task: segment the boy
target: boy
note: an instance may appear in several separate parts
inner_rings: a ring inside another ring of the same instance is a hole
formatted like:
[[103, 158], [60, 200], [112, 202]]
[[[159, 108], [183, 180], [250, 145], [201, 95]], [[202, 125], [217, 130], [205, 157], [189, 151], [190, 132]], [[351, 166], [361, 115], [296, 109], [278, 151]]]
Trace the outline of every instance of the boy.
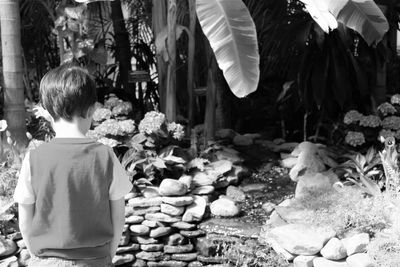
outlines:
[[19, 224], [21, 233], [31, 254], [30, 266], [80, 266], [91, 267], [112, 266], [111, 260], [115, 253], [122, 234], [124, 222], [124, 195], [131, 191], [132, 185], [112, 149], [84, 136], [90, 128], [96, 97], [96, 90], [94, 82], [83, 68], [71, 65], [63, 65], [47, 73], [43, 78], [40, 85], [40, 96], [43, 107], [49, 112], [53, 119], [52, 123], [56, 134], [54, 139], [29, 152], [24, 159], [14, 196], [15, 201], [19, 203]]

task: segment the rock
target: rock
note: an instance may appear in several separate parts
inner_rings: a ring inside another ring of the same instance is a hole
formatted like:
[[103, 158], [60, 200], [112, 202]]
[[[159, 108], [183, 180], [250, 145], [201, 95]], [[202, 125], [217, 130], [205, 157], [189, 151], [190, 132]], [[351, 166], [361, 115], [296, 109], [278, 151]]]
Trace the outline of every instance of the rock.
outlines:
[[148, 235], [150, 232], [150, 228], [144, 225], [131, 225], [129, 228], [132, 234], [135, 235], [143, 236], [144, 235]]
[[150, 231], [150, 237], [155, 238], [156, 238], [167, 235], [172, 232], [172, 228], [170, 227], [160, 227], [156, 228]]
[[159, 193], [163, 196], [181, 196], [186, 194], [188, 190], [187, 186], [179, 181], [178, 180], [170, 179], [166, 178], [168, 179], [163, 179], [159, 187]]
[[143, 222], [144, 220], [143, 216], [132, 215], [130, 216], [125, 219], [125, 223], [134, 224], [138, 224]]
[[267, 187], [267, 185], [262, 183], [255, 183], [253, 184], [249, 184], [242, 186], [238, 187], [245, 193], [257, 192], [265, 190]]
[[342, 239], [342, 242], [345, 248], [346, 248], [347, 256], [350, 256], [357, 253], [361, 253], [365, 252], [370, 240], [368, 234], [366, 233], [360, 233], [362, 234], [357, 234], [351, 237], [346, 238]]
[[119, 255], [115, 255], [112, 260], [112, 263], [116, 266], [121, 265], [132, 262], [135, 260], [135, 256], [131, 254], [123, 254]]
[[203, 264], [201, 262], [197, 261], [192, 261], [194, 262], [189, 263], [188, 267], [203, 267]]
[[196, 228], [198, 226], [195, 224], [193, 224], [185, 222], [179, 221], [181, 222], [172, 223], [171, 226], [178, 229], [183, 230], [191, 230]]
[[225, 236], [236, 237], [246, 239], [256, 239], [260, 236], [261, 226], [260, 224], [252, 223], [243, 223], [243, 222], [230, 219], [220, 218], [213, 218], [202, 222], [199, 226], [199, 228], [207, 233], [207, 235], [212, 234], [220, 235]]
[[231, 161], [227, 160], [217, 160], [219, 161], [215, 161], [210, 164], [209, 163], [209, 167], [215, 175], [220, 176], [221, 176], [231, 171], [233, 166], [233, 164]]
[[29, 251], [26, 249], [22, 249], [19, 254], [18, 261], [19, 266], [28, 266], [29, 262], [31, 257]]
[[305, 256], [299, 255], [301, 256], [297, 256], [293, 261], [293, 267], [313, 267], [313, 260], [317, 257], [315, 256]]
[[163, 203], [161, 205], [161, 212], [169, 215], [174, 216], [182, 215], [184, 213], [185, 209], [185, 207], [174, 206], [169, 204]]
[[183, 184], [185, 184], [188, 189], [188, 190], [192, 190], [194, 185], [193, 184], [193, 177], [189, 175], [185, 175], [181, 176], [178, 180]]
[[160, 211], [160, 207], [159, 205], [157, 206], [153, 206], [145, 208], [132, 208], [130, 211], [129, 215], [126, 215], [126, 217], [130, 216], [131, 215], [142, 216], [149, 213], [155, 213]]
[[350, 256], [346, 259], [346, 261], [349, 267], [377, 267], [377, 264], [365, 253], [357, 253]]
[[186, 267], [187, 265], [187, 263], [185, 262], [173, 260], [163, 260], [165, 261], [153, 262], [147, 262], [147, 266], [150, 267]]
[[186, 208], [186, 210], [182, 218], [183, 221], [186, 222], [201, 221], [204, 215], [206, 207], [206, 202], [203, 198], [198, 196], [194, 196], [194, 202]]
[[162, 259], [163, 257], [163, 253], [161, 252], [150, 252], [143, 251], [136, 253], [136, 257], [139, 259], [140, 259], [148, 261], [158, 261]]
[[[220, 256], [211, 257], [201, 256], [203, 255], [198, 255], [197, 260], [204, 263], [209, 264], [222, 264], [225, 260], [225, 258]], [[224, 267], [220, 265], [219, 265], [218, 267]], [[211, 265], [214, 266], [216, 265]], [[208, 264], [207, 266], [209, 266]]]
[[168, 236], [167, 240], [167, 244], [171, 246], [183, 245], [186, 244], [187, 240], [185, 237], [178, 233], [175, 233], [175, 234]]
[[207, 195], [213, 193], [215, 189], [214, 186], [209, 185], [207, 186], [201, 186], [197, 187], [192, 190], [192, 194], [197, 195]]
[[138, 244], [131, 244], [127, 246], [119, 246], [117, 249], [116, 253], [118, 254], [134, 251], [136, 251], [140, 249], [140, 245]]
[[16, 232], [12, 234], [10, 234], [9, 233], [8, 238], [14, 241], [17, 241], [22, 239], [22, 236], [20, 232]]
[[164, 246], [164, 244], [142, 244], [144, 245], [140, 245], [140, 249], [144, 251], [151, 252], [162, 251]]
[[232, 186], [228, 186], [226, 190], [226, 195], [233, 200], [238, 202], [242, 202], [245, 201], [246, 197], [245, 193], [239, 188], [231, 185]]
[[172, 260], [184, 261], [187, 262], [196, 261], [198, 254], [196, 253], [183, 253], [181, 254], [172, 254], [171, 257]]
[[161, 222], [172, 223], [180, 221], [181, 219], [177, 217], [173, 217], [169, 215], [162, 213], [154, 213], [152, 214], [146, 214], [145, 217], [146, 220], [157, 221]]
[[330, 260], [339, 260], [343, 259], [347, 257], [346, 249], [343, 244], [340, 240], [336, 238], [331, 238], [327, 243], [321, 250], [320, 252], [323, 257]]
[[10, 257], [0, 260], [0, 266], [3, 267], [18, 267], [18, 260], [16, 256], [11, 256], [13, 257]]
[[157, 227], [157, 221], [144, 220], [142, 223], [142, 225], [144, 225], [150, 228], [154, 228]]
[[7, 239], [2, 236], [0, 236], [0, 258], [14, 254], [17, 250], [17, 246], [14, 241]]
[[318, 257], [313, 260], [314, 267], [349, 267], [345, 260], [338, 261], [334, 261], [326, 259], [322, 257]]
[[175, 206], [186, 206], [192, 204], [194, 200], [192, 196], [184, 196], [180, 197], [162, 197], [162, 202]]
[[193, 186], [196, 187], [202, 186], [213, 185], [215, 181], [216, 183], [217, 177], [215, 177], [206, 173], [207, 172], [204, 172], [198, 171], [194, 173], [193, 180]]
[[296, 157], [289, 157], [284, 159], [283, 159], [280, 164], [282, 167], [286, 168], [291, 169], [297, 164], [298, 158]]
[[158, 243], [158, 240], [153, 238], [141, 236], [132, 236], [131, 239], [133, 242], [141, 244], [154, 244]]
[[194, 248], [192, 244], [186, 244], [188, 245], [183, 245], [175, 246], [165, 245], [164, 248], [164, 252], [168, 254], [185, 253], [187, 253], [193, 251], [193, 247]]
[[292, 205], [294, 201], [293, 199], [289, 198], [287, 199], [286, 199], [279, 204], [278, 206], [281, 207], [288, 207]]
[[216, 216], [227, 217], [232, 217], [237, 216], [240, 212], [240, 210], [238, 206], [236, 206], [235, 202], [229, 199], [225, 198], [221, 198], [219, 199], [214, 201], [210, 206], [211, 213]]
[[339, 180], [337, 178], [333, 179], [329, 176], [322, 173], [319, 173], [315, 174], [306, 174], [298, 178], [298, 182], [296, 186], [295, 194], [295, 198], [300, 198], [308, 195], [310, 191], [312, 191], [316, 192], [334, 190], [332, 185], [337, 181]]
[[138, 198], [133, 198], [128, 201], [128, 204], [133, 207], [146, 207], [157, 206], [161, 205], [162, 201], [161, 197], [148, 198], [140, 197], [136, 197]]
[[288, 261], [292, 261], [297, 256], [289, 252], [280, 245], [275, 239], [271, 238], [266, 238], [264, 241], [278, 254], [280, 255]]
[[263, 204], [262, 207], [263, 210], [268, 213], [268, 214], [273, 212], [276, 206], [277, 205], [271, 202], [267, 202]]
[[239, 154], [225, 149], [224, 147], [223, 150], [216, 151], [215, 154], [216, 158], [219, 160], [227, 160], [233, 163], [234, 164], [239, 164], [243, 162], [244, 160], [238, 155]]
[[233, 140], [233, 139], [237, 134], [234, 130], [230, 129], [220, 129], [215, 132], [215, 137], [219, 139], [226, 139]]
[[282, 247], [288, 251], [293, 254], [300, 255], [313, 255], [319, 253], [327, 241], [331, 239], [336, 234], [333, 229], [325, 227], [319, 227], [311, 225], [301, 224], [286, 224], [288, 225], [279, 226], [271, 230], [267, 235], [266, 239], [272, 238], [276, 240]]
[[239, 134], [235, 136], [233, 140], [234, 145], [239, 146], [249, 146], [253, 144], [255, 139], [250, 136], [240, 135]]
[[298, 157], [297, 160], [296, 165], [290, 170], [289, 175], [293, 181], [297, 181], [302, 171], [306, 174], [314, 174], [322, 172], [326, 170], [325, 164], [319, 155], [318, 150], [319, 150], [318, 146], [310, 142], [302, 142], [292, 151], [292, 156]]
[[153, 186], [148, 186], [141, 191], [142, 195], [146, 198], [152, 198], [159, 197], [160, 195], [158, 188]]
[[204, 234], [206, 233], [202, 230], [198, 230], [190, 231], [181, 230], [183, 231], [180, 231], [180, 235], [181, 233], [184, 237], [191, 238], [196, 238], [202, 236], [206, 235]]
[[303, 222], [305, 217], [309, 218], [314, 216], [315, 212], [314, 210], [308, 209], [299, 209], [295, 207], [287, 206], [280, 206], [280, 205], [275, 207], [275, 211], [285, 222], [290, 223], [301, 223]]
[[[16, 242], [17, 246], [18, 247], [22, 249], [26, 248], [26, 245], [25, 240], [21, 239], [22, 240], [19, 240]], [[0, 250], [1, 248], [1, 240], [0, 242]]]
[[130, 238], [130, 234], [128, 232], [124, 232], [122, 235], [118, 245], [121, 246], [126, 246], [129, 242]]
[[136, 260], [132, 265], [132, 267], [147, 267], [147, 265], [146, 261], [145, 261], [141, 259], [136, 259]]
[[138, 197], [138, 193], [134, 192], [131, 192], [127, 194], [124, 196], [124, 198], [127, 202], [128, 200], [133, 198]]

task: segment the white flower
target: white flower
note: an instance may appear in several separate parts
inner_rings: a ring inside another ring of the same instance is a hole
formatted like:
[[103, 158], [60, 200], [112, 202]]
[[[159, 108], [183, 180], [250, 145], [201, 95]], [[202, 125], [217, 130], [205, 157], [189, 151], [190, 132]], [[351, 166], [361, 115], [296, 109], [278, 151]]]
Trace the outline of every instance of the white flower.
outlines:
[[94, 139], [98, 139], [102, 137], [104, 136], [100, 134], [96, 131], [94, 130], [90, 130], [86, 133], [86, 137]]
[[382, 137], [385, 139], [389, 137], [393, 137], [395, 136], [395, 132], [394, 132], [390, 130], [387, 130], [383, 129], [379, 132], [379, 136], [378, 138], [379, 140], [381, 136]]
[[382, 122], [382, 127], [385, 129], [397, 130], [400, 129], [400, 117], [394, 116], [389, 116], [391, 117], [386, 117]]
[[350, 145], [355, 147], [358, 146], [359, 146], [365, 143], [365, 138], [363, 133], [359, 132], [349, 131], [346, 136], [345, 138], [345, 142]]
[[102, 122], [100, 121], [106, 120], [111, 118], [112, 113], [109, 109], [105, 108], [98, 108], [94, 111], [93, 116], [93, 120], [97, 122]]
[[5, 120], [0, 120], [0, 132], [2, 132], [6, 130], [8, 126], [7, 121]]
[[122, 120], [124, 121], [119, 121], [118, 124], [119, 129], [120, 133], [125, 134], [131, 134], [135, 131], [136, 127], [135, 126], [135, 122], [132, 120]]
[[109, 108], [111, 110], [121, 102], [123, 101], [121, 100], [113, 94], [110, 94], [108, 99], [104, 101], [104, 107]]
[[97, 141], [105, 145], [112, 147], [112, 148], [118, 145], [119, 143], [119, 142], [113, 139], [104, 137], [102, 137]]
[[179, 140], [180, 140], [185, 136], [184, 127], [180, 124], [173, 122], [172, 123], [168, 123], [167, 128], [168, 132], [172, 134], [174, 139]]
[[400, 104], [400, 94], [396, 94], [392, 96], [391, 99], [391, 104]]
[[389, 103], [385, 102], [378, 106], [378, 111], [379, 111], [384, 115], [382, 116], [387, 116], [388, 114], [392, 114], [396, 113], [396, 110], [394, 106]]
[[52, 117], [48, 111], [41, 106], [38, 105], [33, 108], [33, 111], [36, 118], [38, 118], [42, 117], [48, 121], [52, 123], [54, 123], [54, 121]]
[[359, 126], [370, 127], [375, 128], [381, 125], [381, 121], [379, 117], [374, 115], [370, 115], [366, 116], [363, 116], [360, 120], [359, 124], [361, 125]]
[[118, 121], [114, 119], [110, 119], [103, 121], [101, 124], [96, 127], [95, 127], [94, 131], [103, 136], [108, 135], [106, 134], [114, 135], [116, 135], [115, 136], [119, 134], [119, 128]]
[[162, 113], [154, 111], [153, 111], [146, 113], [144, 118], [143, 119], [139, 124], [139, 130], [141, 133], [145, 133], [150, 134], [154, 132], [156, 132], [160, 130], [162, 125], [165, 123], [165, 115]]
[[132, 110], [132, 104], [129, 102], [120, 102], [112, 109], [112, 113], [114, 116], [123, 115], [128, 115]]
[[344, 123], [346, 124], [350, 124], [358, 122], [362, 117], [363, 115], [356, 110], [351, 110], [347, 112], [344, 117]]

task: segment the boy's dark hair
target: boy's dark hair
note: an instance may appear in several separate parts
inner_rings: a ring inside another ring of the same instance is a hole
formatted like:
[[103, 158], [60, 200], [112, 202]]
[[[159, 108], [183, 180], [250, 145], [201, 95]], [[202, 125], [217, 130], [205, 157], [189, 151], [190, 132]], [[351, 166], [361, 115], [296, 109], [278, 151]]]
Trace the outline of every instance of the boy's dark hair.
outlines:
[[97, 102], [96, 88], [94, 80], [90, 76], [87, 70], [74, 64], [68, 63], [49, 71], [42, 79], [40, 85], [40, 101], [44, 108], [48, 111], [55, 121], [59, 120], [61, 118], [71, 121], [74, 116], [86, 117], [89, 108]]

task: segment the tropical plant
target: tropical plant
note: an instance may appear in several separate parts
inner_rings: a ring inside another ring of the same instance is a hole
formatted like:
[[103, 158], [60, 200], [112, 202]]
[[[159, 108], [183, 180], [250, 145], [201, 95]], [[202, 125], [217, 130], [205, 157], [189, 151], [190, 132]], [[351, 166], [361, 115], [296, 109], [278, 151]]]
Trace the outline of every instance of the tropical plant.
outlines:
[[[342, 184], [350, 183], [356, 185], [360, 188], [366, 193], [375, 196], [381, 195], [381, 187], [377, 183], [383, 179], [383, 174], [379, 167], [382, 163], [381, 164], [381, 160], [376, 151], [372, 146], [367, 152], [365, 156], [360, 153], [353, 155], [348, 155], [349, 160], [336, 167], [345, 171], [344, 177], [348, 180]], [[336, 185], [342, 185], [340, 183]]]

